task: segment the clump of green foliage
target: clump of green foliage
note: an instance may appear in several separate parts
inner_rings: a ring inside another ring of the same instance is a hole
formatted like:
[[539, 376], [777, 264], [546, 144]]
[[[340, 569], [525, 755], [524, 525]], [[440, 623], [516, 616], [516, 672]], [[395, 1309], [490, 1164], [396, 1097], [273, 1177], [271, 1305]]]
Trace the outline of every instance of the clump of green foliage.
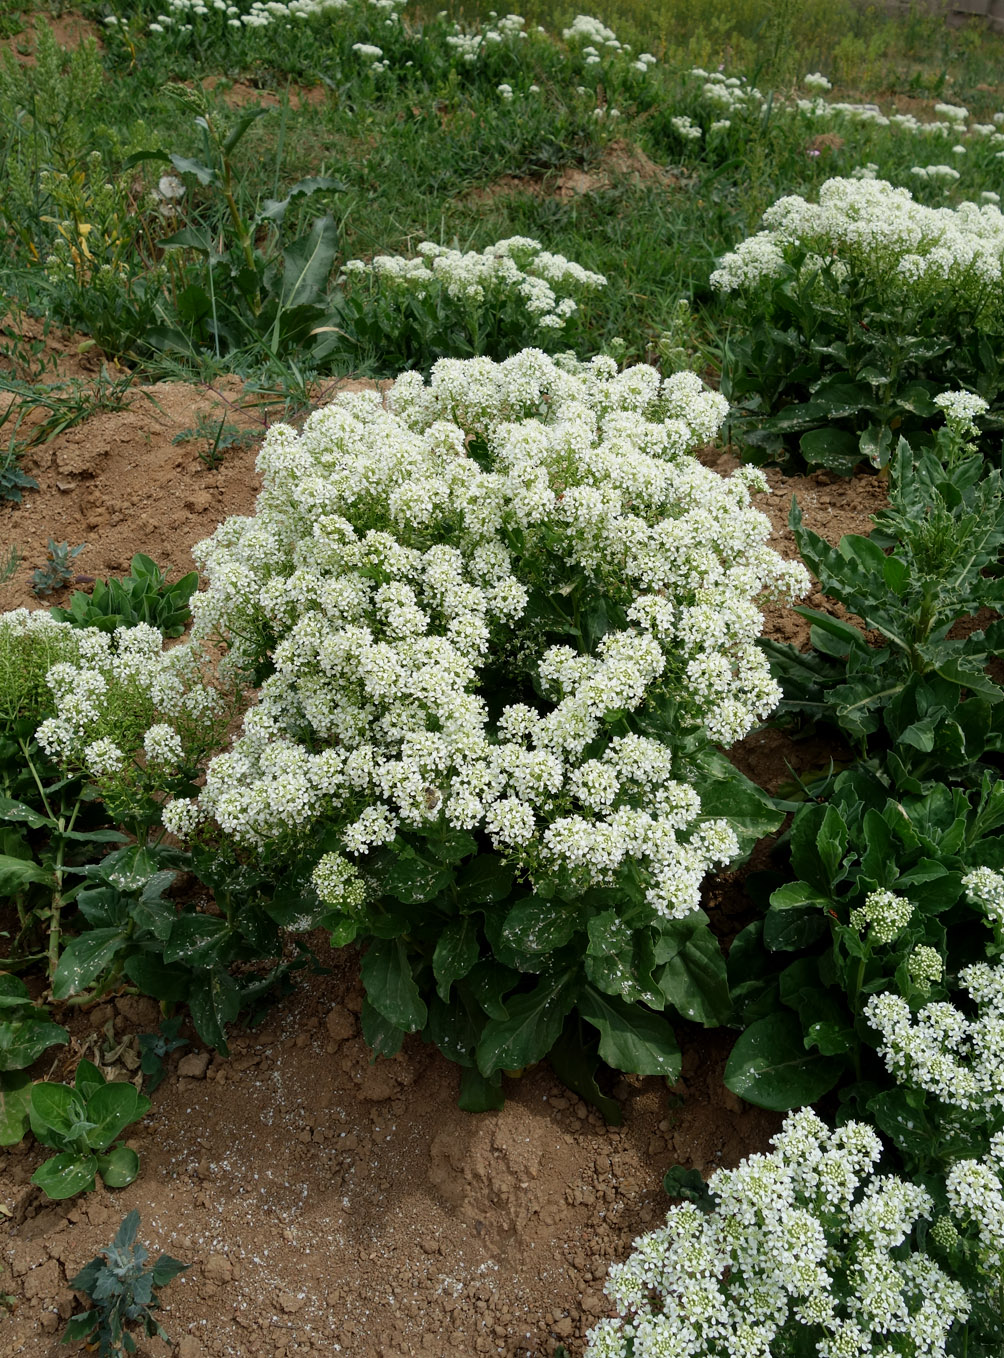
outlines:
[[92, 1308], [72, 1316], [62, 1338], [64, 1343], [85, 1343], [102, 1358], [116, 1358], [137, 1352], [137, 1344], [129, 1329], [140, 1328], [145, 1335], [171, 1342], [153, 1312], [161, 1306], [156, 1293], [189, 1266], [164, 1253], [148, 1267], [149, 1251], [135, 1240], [141, 1216], [134, 1209], [123, 1220], [111, 1244], [103, 1250], [70, 1281], [70, 1287], [92, 1299]]

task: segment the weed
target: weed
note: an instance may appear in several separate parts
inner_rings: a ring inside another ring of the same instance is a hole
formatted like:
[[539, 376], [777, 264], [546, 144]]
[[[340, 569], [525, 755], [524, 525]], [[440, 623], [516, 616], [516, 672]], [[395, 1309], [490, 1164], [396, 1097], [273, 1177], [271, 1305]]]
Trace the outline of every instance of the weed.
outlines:
[[75, 592], [66, 608], [52, 608], [52, 616], [79, 627], [95, 627], [104, 631], [145, 623], [158, 629], [165, 636], [176, 637], [181, 635], [191, 615], [189, 601], [198, 584], [198, 574], [194, 570], [169, 586], [163, 571], [148, 557], [138, 552], [132, 559], [130, 573], [127, 577], [95, 580], [90, 593]]
[[172, 1052], [188, 1044], [188, 1040], [178, 1035], [183, 1020], [180, 1016], [162, 1021], [157, 1033], [142, 1033], [138, 1038], [141, 1055], [140, 1067], [146, 1079], [146, 1093], [151, 1093], [160, 1085], [166, 1073], [163, 1059]]
[[48, 551], [46, 564], [33, 572], [31, 583], [32, 592], [38, 597], [58, 592], [72, 582], [74, 575], [72, 564], [74, 560], [84, 549], [87, 544], [80, 544], [72, 548], [65, 542], [57, 544], [50, 538], [47, 544]]
[[218, 425], [208, 415], [200, 414], [195, 425], [179, 432], [172, 440], [175, 445], [199, 440], [205, 442], [205, 447], [198, 451], [198, 457], [208, 469], [215, 470], [223, 463], [225, 451], [231, 448], [247, 448], [260, 439], [260, 433], [253, 429], [242, 429], [226, 420], [226, 414], [222, 416]]
[[168, 1341], [168, 1337], [152, 1313], [161, 1306], [155, 1293], [188, 1267], [165, 1253], [147, 1268], [149, 1252], [135, 1240], [141, 1216], [134, 1209], [123, 1220], [111, 1245], [105, 1248], [69, 1282], [72, 1288], [87, 1295], [94, 1302], [93, 1307], [72, 1317], [63, 1336], [63, 1343], [85, 1342], [98, 1353], [98, 1358], [115, 1358], [136, 1352], [137, 1346], [128, 1327], [141, 1327], [146, 1335]]

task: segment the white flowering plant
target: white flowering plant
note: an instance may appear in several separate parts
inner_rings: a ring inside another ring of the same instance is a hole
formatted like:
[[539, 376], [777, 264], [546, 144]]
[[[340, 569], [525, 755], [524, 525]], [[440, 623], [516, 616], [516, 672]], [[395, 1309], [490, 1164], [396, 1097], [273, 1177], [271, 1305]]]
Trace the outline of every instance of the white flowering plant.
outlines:
[[755, 459], [785, 457], [848, 475], [861, 460], [882, 468], [891, 456], [895, 430], [917, 442], [935, 411], [931, 398], [948, 386], [972, 390], [989, 404], [984, 427], [997, 427], [999, 398], [1004, 385], [998, 338], [1004, 325], [1004, 284], [1000, 266], [1004, 243], [1004, 218], [995, 203], [961, 203], [956, 209], [923, 207], [908, 191], [878, 179], [835, 178], [820, 186], [817, 203], [793, 194], [779, 199], [764, 215], [762, 229], [724, 256], [709, 281], [719, 293], [733, 297], [738, 322], [722, 387], [734, 405], [735, 426]]
[[584, 323], [579, 301], [606, 284], [606, 279], [525, 236], [500, 241], [480, 252], [451, 249], [428, 242], [421, 243], [415, 257], [377, 255], [371, 261], [347, 260], [339, 278], [343, 288], [335, 313], [322, 328], [313, 353], [319, 361], [357, 364], [378, 361], [385, 372], [411, 367], [427, 371], [438, 358], [480, 356], [501, 360], [532, 344], [545, 351], [575, 347]]
[[165, 798], [194, 794], [200, 768], [222, 742], [239, 703], [239, 692], [212, 673], [207, 655], [185, 644], [164, 652], [162, 634], [145, 624], [106, 631], [55, 620], [47, 612], [22, 610], [0, 615], [0, 897], [14, 908], [19, 923], [7, 943], [3, 966], [14, 971], [42, 963], [55, 999], [100, 994], [126, 981], [165, 1003], [187, 1002], [203, 1040], [225, 1046], [224, 1024], [236, 1017], [239, 1006], [275, 978], [246, 975], [240, 985], [229, 975], [233, 963], [275, 958], [281, 972], [279, 927], [249, 898], [251, 875], [219, 882], [213, 913], [178, 906], [171, 892], [191, 860], [166, 839], [160, 816]]
[[547, 1055], [570, 1023], [587, 1025], [601, 1058], [619, 1069], [674, 1075], [680, 1060], [665, 1009], [711, 1024], [730, 1013], [723, 959], [699, 905], [705, 871], [742, 853], [779, 813], [718, 754], [771, 710], [779, 697], [756, 645], [763, 594], [800, 594], [807, 577], [768, 548], [769, 522], [749, 504], [752, 469], [722, 480], [691, 453], [719, 429], [726, 405], [691, 372], [662, 380], [653, 368], [551, 358], [529, 349], [504, 362], [441, 360], [427, 383], [416, 372], [401, 376], [383, 401], [376, 393], [345, 394], [309, 418], [302, 433], [274, 425], [259, 455], [264, 484], [254, 517], [227, 519], [198, 550], [209, 587], [192, 599], [196, 639], [226, 644], [225, 670], [257, 683], [258, 694], [229, 750], [209, 762], [200, 793], [167, 804], [163, 824], [209, 857], [221, 846], [285, 883], [283, 923], [301, 931], [323, 922], [337, 943], [365, 943], [363, 1031], [376, 1051], [395, 1052], [407, 1032], [420, 1031], [465, 1069], [463, 1095], [469, 1107], [497, 1101], [501, 1074]]
[[944, 1358], [965, 1353], [990, 1356], [990, 1347], [960, 1347], [973, 1306], [971, 1294], [930, 1238], [938, 1231], [947, 1239], [951, 1218], [934, 1223], [935, 1201], [926, 1188], [894, 1174], [877, 1172], [883, 1143], [868, 1124], [849, 1120], [832, 1132], [810, 1108], [789, 1115], [769, 1154], [748, 1156], [735, 1170], [717, 1170], [695, 1198], [671, 1209], [664, 1226], [636, 1240], [627, 1261], [612, 1266], [605, 1289], [620, 1315], [600, 1322], [590, 1333], [586, 1358], [884, 1358]]

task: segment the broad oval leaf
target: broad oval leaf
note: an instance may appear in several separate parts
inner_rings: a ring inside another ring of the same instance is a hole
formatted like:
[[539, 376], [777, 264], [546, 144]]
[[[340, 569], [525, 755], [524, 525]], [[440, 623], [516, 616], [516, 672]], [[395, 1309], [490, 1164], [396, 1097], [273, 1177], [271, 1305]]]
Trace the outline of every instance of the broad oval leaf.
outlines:
[[24, 1018], [0, 1022], [0, 1071], [6, 1072], [24, 1069], [31, 1066], [45, 1050], [51, 1046], [68, 1042], [68, 1033], [66, 1029], [43, 1018], [30, 1015]]
[[775, 1111], [785, 1111], [815, 1102], [833, 1088], [846, 1066], [845, 1060], [806, 1051], [801, 1022], [793, 1013], [779, 1012], [754, 1022], [738, 1039], [727, 1062], [724, 1078], [725, 1086], [742, 1099], [756, 1106]]
[[32, 1175], [31, 1182], [41, 1188], [51, 1200], [61, 1200], [94, 1188], [98, 1162], [96, 1156], [61, 1153], [47, 1159]]
[[108, 1188], [122, 1188], [133, 1182], [138, 1175], [140, 1164], [138, 1154], [131, 1148], [124, 1146], [116, 1146], [106, 1154], [97, 1156], [97, 1171]]
[[55, 1144], [48, 1138], [68, 1135], [73, 1127], [85, 1119], [85, 1104], [81, 1094], [65, 1085], [51, 1082], [38, 1082], [33, 1085], [30, 1119], [33, 1134], [45, 1144]]
[[5, 854], [0, 854], [0, 897], [15, 895], [32, 883], [53, 885], [53, 875], [29, 859], [21, 859]]
[[480, 950], [477, 935], [477, 926], [469, 916], [449, 922], [444, 929], [437, 943], [433, 956], [433, 970], [437, 983], [437, 990], [442, 1000], [447, 1001], [452, 983], [467, 976], [478, 960]]
[[52, 994], [54, 999], [59, 1000], [80, 992], [104, 971], [115, 955], [127, 941], [127, 936], [119, 927], [90, 930], [74, 939], [65, 948], [53, 977]]
[[94, 1125], [87, 1135], [89, 1143], [94, 1150], [105, 1151], [119, 1136], [125, 1127], [145, 1115], [150, 1105], [149, 1099], [139, 1093], [132, 1084], [125, 1082], [112, 1082], [101, 1085], [93, 1091], [87, 1100], [86, 1111], [88, 1121]]

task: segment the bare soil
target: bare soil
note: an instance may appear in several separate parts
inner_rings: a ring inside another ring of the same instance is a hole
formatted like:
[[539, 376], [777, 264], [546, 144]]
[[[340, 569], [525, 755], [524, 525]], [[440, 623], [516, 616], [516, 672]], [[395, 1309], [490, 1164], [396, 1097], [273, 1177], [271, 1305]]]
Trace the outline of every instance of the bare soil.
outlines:
[[[142, 1158], [141, 1175], [132, 1186], [51, 1204], [28, 1180], [47, 1152], [29, 1137], [0, 1160], [0, 1294], [13, 1296], [9, 1315], [0, 1310], [0, 1351], [12, 1358], [56, 1358], [65, 1320], [78, 1306], [66, 1283], [113, 1235], [126, 1212], [139, 1209], [143, 1242], [192, 1266], [165, 1290], [163, 1322], [174, 1343], [145, 1341], [147, 1358], [247, 1358], [345, 1354], [358, 1358], [493, 1354], [509, 1358], [541, 1358], [561, 1345], [580, 1358], [587, 1328], [609, 1310], [602, 1288], [608, 1264], [627, 1255], [634, 1237], [660, 1223], [667, 1204], [660, 1178], [676, 1162], [710, 1172], [766, 1145], [779, 1119], [741, 1103], [721, 1082], [732, 1035], [681, 1026], [683, 1077], [671, 1090], [658, 1078], [627, 1077], [613, 1091], [624, 1105], [624, 1125], [610, 1128], [540, 1065], [507, 1082], [507, 1106], [498, 1113], [470, 1115], [456, 1109], [458, 1073], [434, 1050], [411, 1038], [398, 1058], [371, 1063], [357, 1023], [361, 997], [355, 950], [331, 953], [318, 938], [318, 974], [300, 973], [294, 993], [272, 1006], [259, 1027], [234, 1034], [228, 1060], [202, 1050], [195, 1039], [175, 1057], [132, 1141]], [[199, 461], [200, 442], [174, 442], [201, 414], [259, 434], [279, 413], [231, 379], [214, 389], [165, 383], [130, 388], [119, 409], [99, 410], [31, 453], [23, 465], [41, 484], [20, 506], [0, 506], [0, 548], [16, 542], [24, 564], [0, 597], [0, 608], [37, 604], [29, 588], [31, 570], [44, 561], [47, 539], [88, 544], [76, 563], [90, 577], [124, 571], [137, 550], [180, 572], [189, 568], [191, 547], [228, 514], [251, 513], [258, 486], [254, 446], [228, 448], [217, 471]], [[807, 523], [829, 540], [869, 529], [869, 516], [884, 500], [884, 483], [869, 475], [842, 482], [823, 474], [791, 479], [770, 471], [771, 495], [763, 497], [780, 552], [795, 555], [786, 524], [791, 494], [796, 493]], [[137, 1033], [156, 1030], [160, 1014], [152, 1001], [124, 995], [87, 1013], [55, 1014], [72, 1028], [73, 1043], [35, 1073], [65, 1079], [83, 1054], [120, 1078], [138, 1078]], [[750, 736], [732, 756], [759, 784], [776, 789], [794, 768], [823, 763], [833, 749], [766, 730]], [[710, 882], [706, 901], [727, 939], [744, 911], [741, 870]], [[72, 338], [49, 337], [61, 375], [94, 382], [97, 365]], [[767, 613], [768, 634], [803, 644], [807, 625], [788, 609]], [[705, 459], [724, 474], [737, 464], [728, 454], [708, 452]], [[807, 603], [832, 607], [817, 591]]]

